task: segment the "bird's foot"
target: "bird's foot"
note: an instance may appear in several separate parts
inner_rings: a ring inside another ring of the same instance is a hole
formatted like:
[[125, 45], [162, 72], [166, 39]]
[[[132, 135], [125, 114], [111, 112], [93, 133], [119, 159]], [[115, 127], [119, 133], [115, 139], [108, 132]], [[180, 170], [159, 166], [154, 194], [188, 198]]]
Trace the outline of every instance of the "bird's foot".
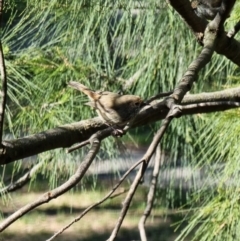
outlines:
[[111, 134], [113, 135], [111, 136], [118, 137], [122, 137], [125, 133], [123, 130], [123, 129], [112, 127], [113, 130]]

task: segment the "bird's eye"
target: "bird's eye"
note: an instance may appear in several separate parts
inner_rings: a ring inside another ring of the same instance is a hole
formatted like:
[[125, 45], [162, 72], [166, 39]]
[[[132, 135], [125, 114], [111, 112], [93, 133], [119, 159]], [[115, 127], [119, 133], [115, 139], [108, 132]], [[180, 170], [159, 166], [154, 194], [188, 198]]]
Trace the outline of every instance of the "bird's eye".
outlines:
[[139, 106], [140, 104], [140, 102], [135, 102], [135, 104], [134, 102], [135, 106]]

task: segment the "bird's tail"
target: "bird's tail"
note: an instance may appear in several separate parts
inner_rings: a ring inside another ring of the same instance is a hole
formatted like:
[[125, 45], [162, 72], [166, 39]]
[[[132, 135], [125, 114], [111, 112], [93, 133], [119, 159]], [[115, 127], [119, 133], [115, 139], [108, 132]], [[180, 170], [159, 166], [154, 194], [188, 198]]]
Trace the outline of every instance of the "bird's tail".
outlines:
[[68, 83], [68, 87], [69, 86], [82, 92], [87, 95], [90, 99], [96, 100], [100, 97], [99, 94], [90, 89], [82, 84], [78, 83], [80, 82], [71, 81]]

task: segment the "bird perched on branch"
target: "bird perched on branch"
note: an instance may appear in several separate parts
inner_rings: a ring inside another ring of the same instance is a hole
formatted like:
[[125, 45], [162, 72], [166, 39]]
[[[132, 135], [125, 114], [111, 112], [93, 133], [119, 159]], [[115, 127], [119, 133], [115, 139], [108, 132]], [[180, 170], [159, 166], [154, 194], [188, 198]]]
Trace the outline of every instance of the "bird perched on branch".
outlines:
[[83, 85], [78, 82], [70, 81], [68, 85], [71, 87], [80, 91], [87, 95], [90, 101], [85, 104], [94, 108], [102, 119], [105, 120], [108, 125], [114, 127], [112, 128], [118, 127], [122, 127], [134, 119], [137, 114], [142, 106], [146, 105], [142, 99], [138, 96], [132, 95], [122, 95], [117, 93], [105, 91], [94, 91]]

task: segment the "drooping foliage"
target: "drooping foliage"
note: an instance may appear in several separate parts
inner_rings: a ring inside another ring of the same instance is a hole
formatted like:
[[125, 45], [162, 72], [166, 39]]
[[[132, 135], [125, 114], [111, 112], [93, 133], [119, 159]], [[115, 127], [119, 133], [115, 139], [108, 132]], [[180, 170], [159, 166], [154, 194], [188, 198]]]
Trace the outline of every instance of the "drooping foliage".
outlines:
[[[196, 42], [192, 34], [175, 11], [163, 1], [102, 0], [42, 1], [29, 0], [23, 1], [11, 1], [6, 7], [7, 17], [3, 36], [3, 42], [7, 68], [9, 89], [5, 128], [6, 135], [17, 137], [26, 135], [95, 116], [95, 112], [84, 106], [84, 97], [67, 87], [67, 82], [71, 80], [77, 80], [94, 89], [105, 89], [140, 95], [146, 99], [151, 96], [160, 92], [172, 90], [201, 48]], [[239, 111], [232, 111], [227, 113], [190, 116], [174, 120], [165, 137], [162, 148], [171, 161], [162, 167], [163, 172], [171, 166], [192, 166], [198, 168], [205, 166], [211, 167], [214, 163], [224, 164], [220, 172], [212, 176], [210, 171], [205, 173], [215, 179], [224, 176], [224, 180], [239, 173], [236, 168], [240, 153], [238, 146]], [[214, 55], [212, 61], [200, 74], [192, 93], [222, 89], [239, 83], [239, 69], [222, 56]], [[43, 167], [52, 184], [56, 186], [60, 168], [64, 175], [69, 175], [73, 170], [73, 163], [65, 160], [75, 160], [75, 156], [67, 155], [58, 150], [45, 154], [39, 155], [38, 159], [51, 157], [52, 162]], [[217, 205], [225, 204], [220, 197], [227, 195], [222, 182], [218, 182], [215, 189], [204, 189], [201, 203], [203, 207], [202, 212], [216, 201]], [[200, 191], [198, 185], [193, 186], [192, 190], [198, 193], [189, 196], [189, 202], [194, 205], [199, 202], [197, 196]], [[112, 141], [106, 140], [104, 154], [109, 156], [113, 155]], [[208, 211], [192, 220], [200, 221], [220, 213]], [[144, 127], [130, 133], [146, 139]], [[141, 73], [133, 84], [126, 88], [130, 78], [137, 72]], [[237, 10], [232, 17], [227, 24], [232, 25], [239, 16]], [[156, 123], [147, 128], [154, 132], [160, 123]], [[179, 187], [182, 191], [183, 184], [179, 182]], [[173, 190], [170, 182], [168, 190]], [[202, 232], [206, 232], [203, 225]], [[205, 239], [203, 235], [201, 240], [211, 240]], [[235, 191], [235, 186], [230, 190]]]

